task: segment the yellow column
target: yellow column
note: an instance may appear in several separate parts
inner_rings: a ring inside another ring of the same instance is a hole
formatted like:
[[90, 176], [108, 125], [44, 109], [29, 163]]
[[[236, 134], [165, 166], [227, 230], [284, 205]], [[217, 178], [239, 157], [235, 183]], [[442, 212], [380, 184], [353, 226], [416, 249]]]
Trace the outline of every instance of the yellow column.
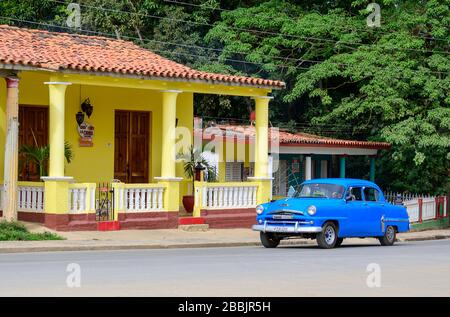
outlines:
[[268, 178], [268, 141], [269, 143], [268, 134], [268, 113], [269, 101], [274, 97], [262, 96], [260, 97], [255, 97], [255, 106], [256, 120], [255, 127], [256, 131], [255, 148], [255, 178]]
[[68, 214], [69, 204], [69, 182], [74, 178], [64, 176], [64, 168], [65, 158], [64, 154], [65, 120], [65, 94], [67, 86], [71, 84], [66, 82], [45, 82], [49, 87], [49, 145], [50, 149], [49, 162], [49, 176], [41, 177], [45, 182], [44, 206], [46, 214], [54, 214], [58, 215]]
[[175, 144], [176, 102], [178, 94], [182, 91], [172, 90], [162, 91], [163, 96], [162, 113], [162, 150], [161, 173], [161, 178], [175, 178], [175, 165], [176, 161]]
[[255, 141], [255, 168], [254, 177], [250, 178], [258, 184], [257, 197], [257, 204], [268, 202], [270, 199], [272, 175], [268, 175], [268, 162], [269, 164], [268, 151], [269, 136], [268, 129], [268, 116], [269, 102], [274, 97], [266, 96], [261, 96], [257, 97], [254, 97], [255, 103], [255, 112], [256, 116], [255, 125], [256, 132]]
[[49, 177], [64, 177], [64, 164], [65, 160], [64, 151], [64, 145], [65, 129], [64, 125], [65, 119], [65, 92], [67, 87], [71, 83], [61, 82], [46, 82], [49, 86], [49, 133], [50, 131], [49, 140], [50, 151], [49, 160]]
[[15, 77], [6, 77], [7, 90], [6, 107], [7, 128], [5, 148], [4, 175], [4, 194], [3, 217], [8, 221], [17, 221], [17, 192], [18, 170], [18, 99], [19, 79]]
[[176, 148], [175, 144], [176, 138], [176, 103], [178, 95], [182, 91], [174, 90], [166, 90], [162, 92], [163, 96], [162, 101], [162, 146], [161, 169], [161, 177], [155, 177], [155, 179], [166, 188], [164, 194], [164, 209], [168, 211], [179, 211], [179, 192], [180, 188], [179, 183], [182, 179], [181, 177], [176, 177]]

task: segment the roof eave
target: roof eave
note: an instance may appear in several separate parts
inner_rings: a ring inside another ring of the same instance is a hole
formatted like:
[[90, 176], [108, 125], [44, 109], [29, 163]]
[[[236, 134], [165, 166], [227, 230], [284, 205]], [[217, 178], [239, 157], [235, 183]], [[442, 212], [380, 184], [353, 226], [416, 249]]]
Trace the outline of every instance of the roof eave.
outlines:
[[202, 79], [183, 78], [141, 75], [131, 74], [127, 73], [123, 74], [111, 72], [97, 72], [68, 69], [58, 69], [58, 70], [33, 66], [20, 64], [16, 64], [0, 63], [0, 69], [4, 69], [16, 71], [42, 71], [52, 73], [73, 74], [77, 75], [98, 76], [104, 76], [108, 77], [129, 79], [148, 80], [169, 81], [183, 83], [195, 83], [215, 85], [261, 89], [280, 90], [285, 89], [285, 86], [267, 85], [260, 85], [221, 81]]

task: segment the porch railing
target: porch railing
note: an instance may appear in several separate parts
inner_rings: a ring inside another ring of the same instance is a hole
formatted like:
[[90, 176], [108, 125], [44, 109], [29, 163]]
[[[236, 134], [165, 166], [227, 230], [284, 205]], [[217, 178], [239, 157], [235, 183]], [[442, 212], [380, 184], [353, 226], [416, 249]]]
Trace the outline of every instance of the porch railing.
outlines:
[[17, 203], [18, 211], [35, 212], [44, 212], [44, 194], [45, 190], [44, 188], [44, 184], [39, 182], [18, 182], [18, 192]]
[[117, 196], [116, 200], [117, 206], [117, 210], [128, 212], [143, 212], [160, 211], [164, 210], [164, 194], [165, 186], [158, 184], [134, 184], [114, 183], [113, 187]]
[[[44, 212], [44, 184], [39, 182], [18, 182], [17, 199], [17, 203], [18, 211], [35, 212]], [[3, 206], [5, 195], [4, 188], [4, 184], [0, 184], [0, 210], [3, 210]]]
[[96, 183], [75, 183], [69, 185], [69, 213], [73, 214], [82, 213], [95, 210], [95, 197]]
[[256, 206], [258, 185], [254, 183], [248, 182], [231, 182], [229, 183], [196, 183], [196, 193], [201, 192], [201, 195], [196, 195], [196, 204], [200, 203], [201, 209], [232, 209], [251, 208]]

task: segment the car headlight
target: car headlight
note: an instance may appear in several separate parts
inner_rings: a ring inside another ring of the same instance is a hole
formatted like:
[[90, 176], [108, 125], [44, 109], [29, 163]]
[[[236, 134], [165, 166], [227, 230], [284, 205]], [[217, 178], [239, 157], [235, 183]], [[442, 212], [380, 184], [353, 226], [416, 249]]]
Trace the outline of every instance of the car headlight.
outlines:
[[262, 214], [264, 210], [264, 207], [261, 205], [257, 205], [256, 208], [256, 213], [258, 214]]
[[308, 207], [307, 211], [309, 215], [313, 216], [316, 212], [316, 207], [313, 205], [312, 205]]

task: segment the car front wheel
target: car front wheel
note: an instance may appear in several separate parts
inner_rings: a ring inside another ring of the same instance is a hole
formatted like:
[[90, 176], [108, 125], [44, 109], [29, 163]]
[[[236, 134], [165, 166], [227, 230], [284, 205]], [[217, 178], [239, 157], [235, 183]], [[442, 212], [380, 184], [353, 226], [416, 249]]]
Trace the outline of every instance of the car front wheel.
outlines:
[[380, 244], [383, 246], [392, 246], [394, 243], [396, 239], [396, 233], [395, 228], [391, 226], [387, 226], [385, 232], [383, 236], [379, 238]]
[[268, 233], [260, 232], [260, 239], [262, 243], [265, 248], [275, 248], [279, 245], [280, 241], [280, 239], [275, 237], [276, 236], [272, 233]]
[[323, 230], [319, 233], [317, 234], [316, 238], [319, 248], [330, 249], [336, 246], [337, 238], [338, 240], [336, 227], [333, 223], [329, 222], [328, 222], [323, 226]]

